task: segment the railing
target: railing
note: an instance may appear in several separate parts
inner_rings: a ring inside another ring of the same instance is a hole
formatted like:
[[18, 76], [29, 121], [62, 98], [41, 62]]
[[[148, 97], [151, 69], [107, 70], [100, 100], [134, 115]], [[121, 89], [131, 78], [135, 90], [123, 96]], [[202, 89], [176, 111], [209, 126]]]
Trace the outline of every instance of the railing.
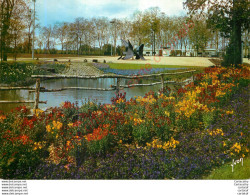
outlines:
[[[41, 103], [47, 103], [47, 101], [39, 101], [39, 98], [40, 92], [54, 92], [72, 89], [79, 90], [90, 90], [105, 91], [109, 91], [116, 90], [117, 94], [119, 92], [121, 88], [139, 87], [142, 86], [152, 86], [160, 84], [162, 89], [164, 88], [164, 84], [169, 83], [185, 83], [189, 81], [188, 79], [182, 82], [170, 81], [164, 81], [164, 76], [171, 75], [176, 75], [188, 73], [192, 73], [192, 77], [191, 80], [194, 81], [194, 74], [195, 70], [190, 70], [192, 71], [177, 72], [173, 73], [163, 73], [159, 74], [143, 75], [135, 76], [113, 75], [104, 75], [96, 76], [88, 75], [84, 76], [66, 75], [33, 75], [30, 77], [35, 78], [36, 78], [36, 86], [35, 88], [29, 87], [0, 87], [0, 90], [25, 90], [34, 91], [35, 93], [35, 101], [30, 100], [24, 101], [0, 101], [0, 103], [34, 103], [34, 109], [38, 109], [38, 104]], [[47, 89], [43, 87], [40, 87], [40, 79], [46, 79], [44, 78], [57, 79], [67, 78], [88, 79], [110, 78], [116, 78], [117, 80], [116, 85], [111, 85], [111, 88], [101, 88], [79, 87], [65, 87], [58, 89]], [[150, 78], [154, 78], [156, 77], [160, 77], [161, 81], [162, 82], [158, 82], [147, 84], [137, 84], [125, 85], [121, 85], [121, 79], [137, 79]]]
[[[36, 84], [36, 88], [28, 87], [0, 87], [1, 92], [2, 91], [9, 90], [34, 90], [36, 92], [36, 96], [35, 101], [31, 100], [0, 100], [1, 105], [2, 104], [17, 103], [35, 103], [35, 107], [33, 108], [37, 109], [38, 107], [38, 103], [47, 104], [47, 101], [39, 101], [40, 84], [40, 79], [37, 79]], [[44, 89], [42, 86], [41, 89]]]

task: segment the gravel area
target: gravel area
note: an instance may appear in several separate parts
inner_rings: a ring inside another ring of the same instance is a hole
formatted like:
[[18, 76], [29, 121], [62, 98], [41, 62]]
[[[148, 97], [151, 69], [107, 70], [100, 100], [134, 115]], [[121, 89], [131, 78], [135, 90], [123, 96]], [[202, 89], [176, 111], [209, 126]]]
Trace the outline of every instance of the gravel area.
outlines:
[[66, 75], [79, 75], [77, 76], [92, 75], [97, 76], [103, 74], [103, 72], [91, 65], [86, 63], [71, 63], [71, 64], [68, 69], [67, 67], [66, 70], [61, 74]]

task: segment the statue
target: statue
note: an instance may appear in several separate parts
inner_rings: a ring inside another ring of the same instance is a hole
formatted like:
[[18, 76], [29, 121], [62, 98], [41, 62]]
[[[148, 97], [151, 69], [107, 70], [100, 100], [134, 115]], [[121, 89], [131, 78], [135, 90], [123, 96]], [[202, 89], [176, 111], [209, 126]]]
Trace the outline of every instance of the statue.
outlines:
[[126, 60], [131, 58], [135, 55], [136, 56], [136, 60], [143, 59], [141, 60], [145, 60], [145, 58], [143, 56], [143, 52], [144, 44], [140, 45], [142, 46], [137, 47], [136, 51], [133, 50], [133, 46], [131, 44], [129, 40], [128, 41], [127, 43], [125, 40], [121, 40], [124, 45], [125, 45], [126, 49], [126, 51], [122, 53], [126, 56], [122, 57], [124, 56], [121, 56], [117, 59], [119, 60], [121, 59]]

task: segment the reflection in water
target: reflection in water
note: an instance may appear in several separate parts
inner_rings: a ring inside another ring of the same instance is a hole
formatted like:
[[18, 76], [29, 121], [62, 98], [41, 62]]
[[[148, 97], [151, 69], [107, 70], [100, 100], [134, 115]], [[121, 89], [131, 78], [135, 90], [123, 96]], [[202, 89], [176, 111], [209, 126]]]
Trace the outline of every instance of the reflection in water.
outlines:
[[[34, 93], [30, 93], [26, 90], [11, 90], [1, 91], [0, 89], [0, 100], [34, 100]], [[19, 104], [15, 103], [13, 104], [0, 104], [0, 111], [7, 111], [7, 112], [16, 107], [21, 105], [23, 104]], [[32, 106], [34, 104], [30, 103], [25, 104], [28, 106]]]
[[[40, 93], [40, 101], [47, 101], [47, 104], [39, 104], [39, 108], [44, 109], [51, 107], [60, 106], [61, 103], [67, 101], [74, 103], [77, 101], [79, 105], [81, 105], [90, 99], [91, 101], [95, 100], [99, 103], [111, 103], [111, 98], [115, 96], [115, 91], [107, 91], [85, 90], [63, 90], [65, 91]], [[65, 79], [49, 80], [41, 81], [41, 87], [44, 87], [48, 89], [58, 89], [64, 87], [82, 87], [105, 88], [110, 88], [111, 85], [116, 85], [116, 79], [106, 78], [100, 79]], [[0, 91], [0, 100], [35, 100], [35, 93], [30, 93], [26, 90], [17, 90], [15, 91]], [[135, 87], [127, 88], [123, 89], [127, 93], [126, 97], [128, 101], [131, 97], [138, 96], [143, 96], [151, 90], [156, 91], [160, 89], [161, 85], [157, 85], [155, 86]], [[0, 104], [0, 110], [7, 112], [22, 104]], [[127, 84], [128, 80], [122, 79], [121, 82], [122, 85]], [[143, 83], [151, 83], [153, 80], [144, 80]], [[26, 104], [32, 107], [34, 104]], [[136, 82], [134, 80], [131, 84]], [[35, 85], [32, 86], [35, 87]]]

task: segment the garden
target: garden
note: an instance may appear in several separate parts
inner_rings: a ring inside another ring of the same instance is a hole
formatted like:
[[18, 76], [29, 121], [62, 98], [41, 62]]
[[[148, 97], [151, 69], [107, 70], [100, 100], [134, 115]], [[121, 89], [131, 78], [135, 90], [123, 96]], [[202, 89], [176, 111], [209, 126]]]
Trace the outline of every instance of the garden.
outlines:
[[167, 87], [157, 92], [150, 91], [143, 97], [135, 97], [128, 100], [125, 93], [116, 94], [111, 104], [97, 104], [91, 101], [79, 107], [77, 103], [65, 102], [59, 107], [55, 107], [48, 113], [41, 110], [35, 110], [33, 115], [30, 115], [30, 110], [24, 106], [20, 106], [8, 113], [0, 112], [0, 139], [1, 145], [0, 178], [7, 179], [200, 179], [208, 175], [212, 170], [230, 162], [234, 159], [247, 158], [249, 154], [249, 82], [250, 70], [248, 66], [242, 66], [237, 68], [211, 67], [205, 69], [203, 73], [195, 74], [195, 81], [174, 91]]
[[[123, 65], [116, 64], [112, 64], [111, 62], [111, 65], [98, 63], [93, 63], [93, 66], [101, 70], [105, 73], [109, 73], [119, 75], [139, 75], [150, 74], [154, 74], [158, 73], [174, 71], [179, 70], [179, 71], [184, 69], [184, 70], [186, 69], [179, 66], [174, 68], [170, 66], [171, 67], [168, 67], [153, 65], [148, 64], [145, 66], [149, 68], [144, 68], [137, 65], [130, 64], [121, 64]], [[162, 68], [163, 67], [165, 68]]]
[[51, 70], [55, 71], [53, 73], [60, 73], [67, 67], [67, 64], [63, 63], [56, 62], [52, 63], [37, 61], [38, 62], [32, 61], [30, 62], [4, 62], [0, 63], [0, 85], [21, 86], [27, 86], [32, 84], [35, 83], [35, 79], [32, 79], [31, 76], [32, 74], [45, 75], [52, 74], [52, 72], [47, 71], [47, 70]]

